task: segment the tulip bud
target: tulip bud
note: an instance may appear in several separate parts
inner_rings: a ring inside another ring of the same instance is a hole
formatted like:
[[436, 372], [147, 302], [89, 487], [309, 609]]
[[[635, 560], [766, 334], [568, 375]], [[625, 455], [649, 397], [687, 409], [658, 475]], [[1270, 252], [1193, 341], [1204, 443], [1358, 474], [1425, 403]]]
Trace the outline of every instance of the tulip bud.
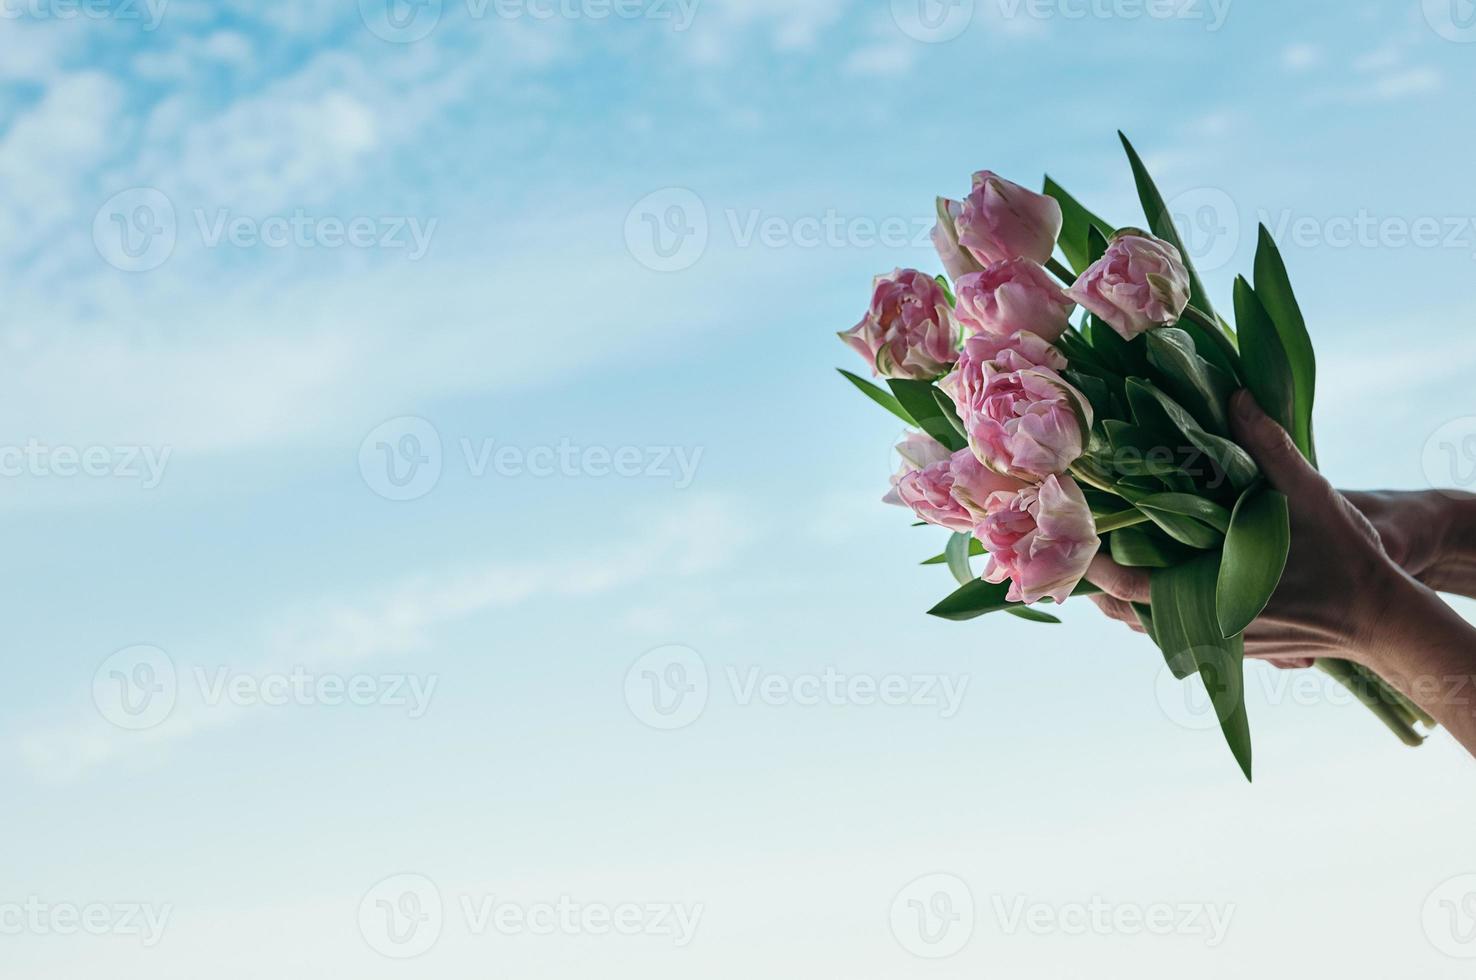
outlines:
[[934, 279], [919, 271], [898, 269], [889, 275], [876, 277], [870, 309], [855, 327], [838, 335], [872, 365], [873, 373], [892, 378], [919, 380], [931, 380], [945, 373], [957, 358], [957, 333], [946, 293]]
[[1102, 258], [1085, 271], [1072, 287], [1066, 291], [1066, 296], [1100, 318], [1126, 339], [1131, 339], [1153, 328], [1177, 323], [1189, 303], [1190, 293], [1189, 275], [1178, 250], [1171, 244], [1134, 229], [1127, 229], [1117, 235]]
[[972, 193], [958, 206], [956, 215], [951, 207], [948, 212], [954, 219], [954, 239], [983, 267], [1014, 258], [1027, 258], [1044, 265], [1053, 253], [1063, 225], [1063, 217], [1059, 203], [1051, 197], [1030, 191], [989, 171], [974, 174]]

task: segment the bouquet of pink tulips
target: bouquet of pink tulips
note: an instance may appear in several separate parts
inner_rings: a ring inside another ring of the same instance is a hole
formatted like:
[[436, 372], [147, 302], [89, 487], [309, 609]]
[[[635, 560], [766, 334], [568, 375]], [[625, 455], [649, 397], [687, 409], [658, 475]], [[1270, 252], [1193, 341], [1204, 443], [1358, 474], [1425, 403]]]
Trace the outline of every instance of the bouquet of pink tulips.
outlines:
[[[1232, 439], [1228, 403], [1245, 388], [1315, 466], [1312, 420], [1315, 368], [1312, 344], [1277, 247], [1263, 227], [1251, 281], [1234, 282], [1235, 329], [1214, 312], [1157, 190], [1135, 150], [1123, 139], [1151, 231], [1108, 224], [1048, 179], [1040, 195], [985, 170], [962, 201], [940, 199], [933, 238], [947, 277], [904, 269], [877, 278], [867, 315], [842, 337], [887, 384], [886, 389], [843, 370], [857, 388], [915, 429], [898, 448], [904, 464], [886, 501], [910, 508], [923, 522], [954, 532], [943, 553], [926, 564], [947, 565], [961, 586], [931, 613], [957, 622], [1000, 611], [1035, 622], [1060, 622], [1038, 605], [1096, 592], [1086, 575], [1100, 553], [1125, 566], [1152, 570], [1151, 604], [1136, 606], [1140, 620], [1178, 679], [1201, 676], [1231, 750], [1249, 780], [1252, 748], [1243, 685], [1244, 635], [1279, 587], [1291, 543], [1287, 499], [1265, 483], [1254, 460]], [[1377, 677], [1346, 661], [1318, 661], [1410, 745], [1421, 741], [1415, 725], [1434, 722]], [[982, 576], [972, 565], [985, 556]]]

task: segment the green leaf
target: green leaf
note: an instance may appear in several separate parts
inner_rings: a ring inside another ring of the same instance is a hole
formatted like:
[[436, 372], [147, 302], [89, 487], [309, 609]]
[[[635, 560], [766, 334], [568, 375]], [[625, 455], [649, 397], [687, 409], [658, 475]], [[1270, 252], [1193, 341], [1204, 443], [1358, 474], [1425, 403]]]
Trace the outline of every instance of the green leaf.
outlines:
[[1214, 312], [1202, 283], [1185, 248], [1165, 202], [1139, 155], [1124, 133], [1118, 133], [1129, 159], [1141, 203], [1153, 234], [1157, 237], [1174, 245], [1180, 253], [1190, 278], [1191, 290], [1191, 303], [1200, 310], [1214, 317]]
[[838, 369], [839, 373], [846, 378], [864, 394], [912, 427], [917, 424], [906, 411], [896, 397], [879, 387], [843, 369]]
[[1227, 533], [1231, 524], [1231, 512], [1210, 500], [1190, 494], [1174, 493], [1156, 494], [1133, 501], [1140, 509], [1148, 508], [1195, 519], [1213, 528], [1223, 534]]
[[946, 276], [942, 274], [935, 276], [935, 280], [943, 291], [950, 307], [956, 306], [956, 298], [949, 282]]
[[1169, 568], [1179, 565], [1193, 556], [1195, 552], [1173, 540], [1155, 528], [1133, 527], [1119, 530], [1111, 534], [1110, 544], [1112, 559], [1125, 567], [1148, 568]]
[[1114, 476], [1166, 476], [1182, 473], [1177, 455], [1170, 441], [1143, 427], [1122, 421], [1108, 419], [1102, 427], [1111, 447], [1111, 456], [1105, 468]]
[[951, 426], [957, 434], [967, 445], [967, 433], [951, 398], [939, 388], [934, 385], [932, 392], [935, 401], [944, 418]]
[[[1141, 202], [1154, 235], [1174, 245], [1180, 253], [1189, 276], [1191, 288], [1190, 303], [1215, 323], [1219, 323], [1206, 291], [1160, 193], [1135, 149], [1125, 135], [1118, 132], [1132, 167]], [[1231, 376], [1238, 376], [1237, 355], [1234, 343], [1224, 330], [1213, 327], [1205, 327], [1184, 319], [1180, 325], [1193, 336], [1199, 353]]]
[[1169, 666], [1181, 670], [1192, 666], [1193, 672], [1198, 673], [1215, 709], [1225, 739], [1248, 781], [1252, 776], [1252, 744], [1245, 705], [1243, 668], [1244, 652], [1243, 637], [1223, 638], [1216, 617], [1216, 588], [1220, 556], [1209, 553], [1181, 566], [1154, 572], [1151, 584], [1152, 614], [1157, 640]]
[[1089, 247], [1089, 229], [1094, 226], [1109, 235], [1113, 233], [1114, 227], [1090, 212], [1049, 177], [1046, 177], [1043, 192], [1057, 201], [1062, 208], [1063, 224], [1058, 244], [1075, 273], [1081, 274], [1092, 262]]
[[[1174, 540], [1191, 548], [1202, 551], [1218, 548], [1223, 540], [1223, 534], [1194, 516], [1186, 515], [1180, 512], [1190, 508], [1186, 501], [1200, 499], [1187, 494], [1147, 494], [1125, 487], [1119, 491], [1156, 525]], [[1159, 506], [1151, 502], [1160, 499], [1168, 502], [1168, 506]]]
[[929, 615], [956, 622], [968, 621], [991, 613], [1003, 611], [1015, 605], [1006, 599], [1009, 589], [1009, 582], [997, 584], [978, 579], [962, 587], [929, 611]]
[[[1154, 622], [1150, 606], [1139, 603], [1132, 603], [1133, 609], [1140, 623], [1147, 634], [1157, 646], [1158, 641]], [[1182, 681], [1189, 675], [1175, 673], [1176, 678]], [[1170, 665], [1171, 671], [1174, 665]]]
[[1288, 502], [1284, 495], [1268, 487], [1256, 487], [1247, 491], [1236, 505], [1227, 537], [1216, 590], [1217, 619], [1223, 636], [1230, 637], [1243, 633], [1265, 609], [1281, 580], [1290, 548], [1290, 528]]
[[1095, 263], [1105, 256], [1110, 243], [1108, 237], [1099, 227], [1093, 226], [1088, 229], [1088, 252], [1091, 262]]
[[1237, 277], [1234, 288], [1236, 314], [1246, 386], [1266, 413], [1290, 433], [1294, 430], [1295, 402], [1291, 366], [1275, 325], [1251, 286], [1243, 277]]
[[1159, 375], [1157, 380], [1210, 431], [1226, 437], [1231, 433], [1227, 407], [1230, 398], [1237, 389], [1236, 381], [1200, 356], [1190, 335], [1182, 329], [1162, 328], [1148, 332], [1146, 336], [1148, 359]]
[[1010, 614], [1026, 621], [1045, 624], [1061, 624], [1063, 620], [1053, 615], [1024, 605], [1017, 605], [1005, 610]]
[[[929, 615], [956, 622], [963, 622], [996, 612], [1007, 612], [1040, 622], [1054, 621], [1054, 616], [1050, 620], [1039, 618], [1047, 615], [1022, 604], [1009, 602], [1006, 598], [1010, 587], [1010, 582], [995, 584], [977, 579], [962, 587], [929, 611]], [[1102, 590], [1084, 580], [1072, 591], [1072, 596], [1085, 596], [1099, 594]]]
[[1190, 444], [1211, 458], [1220, 468], [1235, 490], [1242, 491], [1253, 483], [1259, 476], [1259, 471], [1251, 457], [1235, 443], [1206, 432], [1184, 408], [1150, 382], [1140, 379], [1129, 379], [1125, 388], [1137, 423], [1151, 429], [1178, 431]]
[[1100, 318], [1094, 315], [1087, 319], [1084, 335], [1099, 358], [1109, 363], [1117, 373], [1125, 376], [1144, 373], [1149, 364], [1146, 355], [1146, 336], [1141, 336], [1131, 341], [1124, 340], [1113, 328]]
[[1315, 398], [1316, 364], [1312, 342], [1301, 311], [1292, 289], [1284, 260], [1268, 229], [1262, 224], [1254, 266], [1255, 290], [1275, 325], [1290, 365], [1294, 385], [1295, 409], [1291, 434], [1307, 458], [1316, 466], [1316, 455], [1312, 416]]
[[971, 534], [956, 533], [951, 537], [945, 552], [947, 563], [951, 572], [960, 585], [967, 585], [975, 580], [970, 561], [971, 543], [974, 539]]
[[1094, 374], [1102, 375], [1107, 379], [1120, 383], [1121, 375], [1115, 370], [1106, 357], [1089, 343], [1085, 336], [1074, 330], [1066, 330], [1057, 341], [1056, 345], [1075, 369], [1086, 367]]
[[934, 393], [935, 387], [931, 382], [897, 379], [889, 379], [888, 384], [897, 400], [916, 425], [952, 452], [956, 452], [965, 447], [967, 443], [944, 413]]
[[1111, 418], [1116, 409], [1112, 393], [1108, 383], [1098, 376], [1067, 370], [1061, 375], [1086, 398], [1091, 407], [1096, 418], [1101, 419]]
[[[948, 564], [948, 554], [944, 552], [922, 562], [921, 565], [926, 566], [935, 566]], [[985, 554], [982, 543], [970, 535], [970, 551], [969, 553], [971, 557], [978, 557]]]

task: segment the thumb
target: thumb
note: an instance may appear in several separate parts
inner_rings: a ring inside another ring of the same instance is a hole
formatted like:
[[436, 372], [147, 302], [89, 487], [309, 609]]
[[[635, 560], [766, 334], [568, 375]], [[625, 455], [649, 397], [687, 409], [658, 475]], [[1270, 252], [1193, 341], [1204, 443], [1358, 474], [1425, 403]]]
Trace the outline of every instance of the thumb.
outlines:
[[1252, 456], [1275, 488], [1293, 498], [1324, 489], [1328, 486], [1325, 480], [1307, 461], [1286, 431], [1262, 410], [1250, 392], [1242, 389], [1231, 398], [1233, 428], [1238, 441]]

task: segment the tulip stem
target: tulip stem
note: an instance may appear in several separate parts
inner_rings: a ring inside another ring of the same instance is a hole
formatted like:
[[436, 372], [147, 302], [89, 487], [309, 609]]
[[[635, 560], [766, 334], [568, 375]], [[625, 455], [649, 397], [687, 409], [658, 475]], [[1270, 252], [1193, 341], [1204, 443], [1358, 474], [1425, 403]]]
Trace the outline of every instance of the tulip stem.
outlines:
[[1046, 268], [1068, 286], [1073, 285], [1078, 277], [1073, 272], [1054, 257], [1049, 258]]
[[1096, 530], [1099, 535], [1147, 523], [1152, 519], [1134, 509], [1103, 517], [1096, 520]]
[[1110, 477], [1088, 464], [1085, 459], [1080, 459], [1069, 468], [1072, 476], [1095, 489], [1118, 497], [1122, 496], [1114, 489]]

